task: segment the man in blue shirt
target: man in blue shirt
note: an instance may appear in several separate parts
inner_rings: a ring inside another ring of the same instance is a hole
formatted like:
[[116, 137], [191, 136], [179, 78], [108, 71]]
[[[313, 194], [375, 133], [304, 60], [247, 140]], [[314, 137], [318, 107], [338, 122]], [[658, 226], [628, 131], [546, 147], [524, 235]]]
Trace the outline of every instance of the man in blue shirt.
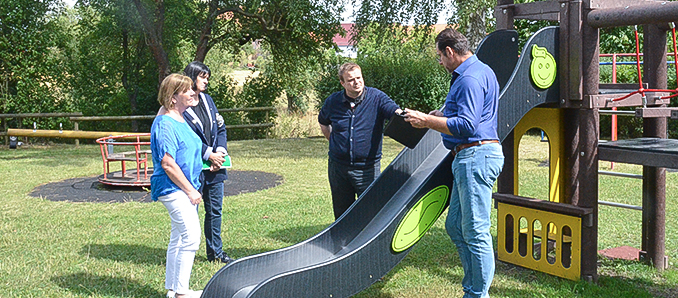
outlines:
[[462, 282], [464, 297], [489, 297], [488, 291], [494, 275], [494, 253], [490, 231], [491, 195], [493, 186], [503, 167], [504, 157], [498, 140], [497, 121], [499, 87], [495, 74], [471, 52], [466, 37], [449, 27], [438, 34], [436, 38], [436, 46], [440, 64], [452, 74], [451, 86], [446, 99], [443, 112], [435, 110], [428, 114], [406, 109], [406, 121], [419, 128], [430, 128], [441, 132], [444, 145], [456, 154], [451, 167], [454, 179], [446, 225], [446, 229], [451, 239], [456, 245], [465, 274]]
[[360, 196], [380, 173], [380, 163], [384, 121], [401, 112], [397, 104], [383, 92], [375, 88], [365, 87], [360, 67], [354, 63], [346, 63], [340, 66], [338, 74], [341, 84], [345, 90], [334, 93], [328, 97], [320, 111], [318, 118], [322, 133], [329, 142], [329, 149], [328, 174], [332, 195], [335, 219], [339, 218], [351, 205], [355, 201], [356, 195]]

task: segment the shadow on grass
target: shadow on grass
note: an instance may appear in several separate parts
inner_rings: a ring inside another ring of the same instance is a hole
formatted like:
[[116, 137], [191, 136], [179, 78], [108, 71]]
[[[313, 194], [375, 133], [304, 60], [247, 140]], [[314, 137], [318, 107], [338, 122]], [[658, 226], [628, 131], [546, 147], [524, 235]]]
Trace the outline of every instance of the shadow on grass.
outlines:
[[[445, 229], [437, 227], [432, 227], [411, 250], [407, 257], [402, 261], [400, 266], [405, 266], [417, 268], [444, 279], [460, 283], [463, 276], [458, 274], [452, 273], [450, 269], [456, 267], [461, 268], [460, 260], [456, 248], [450, 239]], [[444, 217], [438, 220], [444, 220]]]
[[82, 272], [63, 276], [52, 277], [51, 280], [60, 287], [80, 296], [104, 296], [127, 297], [164, 297], [164, 293], [159, 292], [152, 287], [140, 283], [134, 280], [127, 278], [95, 275]]
[[166, 255], [166, 248], [155, 248], [142, 245], [132, 244], [92, 244], [84, 246], [81, 250], [80, 254], [99, 259], [107, 259], [120, 262], [127, 262], [139, 264], [146, 264], [164, 266]]
[[383, 289], [388, 281], [390, 280], [390, 273], [388, 275], [374, 283], [368, 288], [355, 295], [354, 297], [359, 298], [363, 297], [378, 298], [393, 298], [394, 296], [389, 293], [383, 292]]
[[[231, 257], [236, 258], [240, 258], [267, 252], [294, 245], [306, 240], [323, 230], [327, 226], [319, 225], [313, 226], [297, 227], [282, 229], [269, 232], [267, 235], [270, 238], [278, 241], [288, 243], [283, 247], [250, 247], [246, 248], [242, 247], [228, 247], [226, 242], [223, 248], [224, 252]], [[206, 256], [199, 254], [195, 256], [197, 261], [207, 261]]]
[[[594, 283], [582, 281], [572, 281], [503, 262], [497, 262], [496, 276], [501, 276], [505, 279], [510, 279], [524, 285], [529, 285], [529, 291], [514, 288], [498, 287], [493, 287], [490, 293], [511, 297], [525, 297], [546, 296], [554, 292], [561, 292], [565, 289], [578, 297], [662, 297], [666, 298], [677, 297], [678, 291], [676, 287], [660, 283], [653, 275], [650, 268], [640, 268], [643, 264], [621, 260], [607, 260], [598, 266], [599, 276], [598, 282]], [[605, 267], [623, 268], [619, 274], [612, 272], [612, 276]], [[634, 272], [634, 268], [641, 272]]]
[[281, 229], [270, 232], [267, 236], [273, 239], [283, 242], [290, 243], [290, 246], [306, 240], [317, 234], [329, 226], [330, 225], [314, 225], [312, 226], [300, 226], [289, 228]]

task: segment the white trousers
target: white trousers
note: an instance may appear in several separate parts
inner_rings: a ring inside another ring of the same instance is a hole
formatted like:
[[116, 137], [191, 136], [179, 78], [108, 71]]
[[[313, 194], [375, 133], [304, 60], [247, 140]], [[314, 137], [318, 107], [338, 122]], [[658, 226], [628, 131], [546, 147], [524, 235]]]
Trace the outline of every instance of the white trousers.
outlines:
[[191, 203], [187, 195], [182, 191], [175, 192], [158, 198], [168, 210], [171, 221], [171, 231], [170, 240], [167, 251], [166, 273], [165, 288], [174, 291], [178, 294], [183, 294], [188, 293], [190, 276], [196, 252], [199, 248], [201, 233], [200, 223], [196, 206]]

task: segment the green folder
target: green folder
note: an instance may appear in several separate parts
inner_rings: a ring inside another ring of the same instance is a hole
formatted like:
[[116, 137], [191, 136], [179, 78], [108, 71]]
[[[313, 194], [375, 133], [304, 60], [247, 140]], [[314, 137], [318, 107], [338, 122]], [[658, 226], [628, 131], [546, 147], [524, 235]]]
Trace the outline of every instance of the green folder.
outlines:
[[[225, 160], [221, 167], [221, 169], [224, 169], [231, 168], [231, 159], [229, 155], [224, 156], [224, 158]], [[202, 169], [205, 170], [209, 170], [211, 165], [211, 162], [208, 160], [203, 160], [203, 165]]]

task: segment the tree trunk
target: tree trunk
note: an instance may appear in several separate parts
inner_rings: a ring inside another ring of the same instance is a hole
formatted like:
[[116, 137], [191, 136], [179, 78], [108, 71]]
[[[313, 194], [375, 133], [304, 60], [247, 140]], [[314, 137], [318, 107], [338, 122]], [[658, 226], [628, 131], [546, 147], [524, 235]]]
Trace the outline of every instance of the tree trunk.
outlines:
[[[137, 68], [133, 67], [131, 61], [129, 45], [129, 34], [128, 30], [124, 29], [122, 31], [123, 62], [122, 76], [121, 80], [126, 92], [130, 106], [130, 111], [132, 115], [137, 115], [137, 101], [138, 91], [137, 84], [134, 83], [134, 78], [130, 78], [130, 73], [137, 71]], [[134, 119], [131, 124], [132, 131], [137, 132], [138, 130], [138, 122]]]
[[147, 11], [141, 2], [141, 0], [133, 0], [138, 11], [146, 34], [148, 39], [152, 54], [158, 65], [158, 87], [161, 84], [163, 79], [170, 74], [171, 70], [170, 69], [169, 59], [167, 54], [163, 47], [162, 40], [162, 35], [164, 24], [164, 2], [161, 0], [156, 1], [157, 5], [156, 10], [155, 22], [152, 22]]
[[469, 16], [469, 21], [467, 26], [466, 35], [471, 49], [476, 49], [479, 44], [486, 35], [486, 18], [485, 13], [483, 9], [473, 12]]
[[201, 34], [197, 43], [197, 47], [194, 61], [204, 62], [206, 56], [208, 52], [211, 48], [210, 40], [212, 39], [212, 28], [216, 19], [218, 16], [218, 1], [210, 1], [209, 6], [208, 16], [202, 29]]

